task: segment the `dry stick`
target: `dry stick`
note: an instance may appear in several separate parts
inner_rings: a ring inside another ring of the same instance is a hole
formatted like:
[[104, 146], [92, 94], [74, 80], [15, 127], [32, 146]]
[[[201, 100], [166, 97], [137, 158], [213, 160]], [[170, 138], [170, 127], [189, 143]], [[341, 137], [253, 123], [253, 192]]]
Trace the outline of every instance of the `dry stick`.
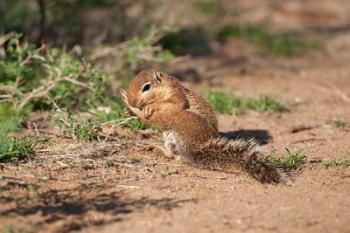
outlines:
[[73, 84], [81, 86], [90, 90], [93, 91], [94, 89], [88, 86], [83, 83], [73, 79], [69, 76], [65, 77], [57, 78], [48, 82], [43, 86], [39, 87], [40, 88], [35, 89], [29, 93], [26, 94], [20, 103], [17, 107], [18, 111], [19, 110], [23, 109], [24, 106], [33, 99], [40, 98], [46, 96], [59, 82], [63, 81], [67, 81], [72, 83]]
[[[117, 126], [122, 125], [129, 121], [133, 119], [137, 119], [139, 117], [134, 116], [126, 118], [125, 118], [119, 122], [112, 126]], [[114, 120], [110, 121], [101, 123], [101, 125], [105, 125], [110, 123], [114, 123], [116, 121]]]
[[140, 186], [130, 185], [123, 185], [119, 184], [116, 186], [123, 188], [138, 189], [140, 188]]
[[37, 126], [35, 122], [33, 122], [34, 128], [35, 126], [35, 131], [37, 135], [38, 138], [40, 136]]
[[69, 77], [66, 77], [62, 79], [69, 82], [70, 82], [76, 85], [81, 86], [88, 89], [92, 91], [95, 91], [95, 89], [91, 87], [90, 87], [87, 85], [77, 80], [73, 79]]
[[[1, 85], [0, 83], [0, 91], [7, 93], [11, 93], [15, 90], [14, 89], [12, 86], [6, 85]], [[25, 95], [20, 91], [18, 89], [14, 91], [17, 92], [14, 94], [21, 96]]]
[[23, 66], [30, 62], [32, 58], [33, 59], [35, 56], [35, 55], [39, 54], [41, 51], [46, 49], [46, 45], [44, 44], [42, 44], [40, 48], [36, 49], [33, 54], [26, 57], [20, 64], [22, 66]]
[[38, 98], [40, 98], [48, 94], [60, 81], [64, 80], [65, 77], [61, 78], [58, 78], [50, 81], [43, 86], [40, 87], [26, 94], [23, 99], [17, 107], [17, 110], [22, 110], [25, 105], [33, 99]]
[[6, 94], [4, 95], [0, 95], [0, 99], [9, 99], [13, 96], [12, 95]]
[[5, 35], [0, 37], [0, 46], [2, 46], [5, 42], [9, 40], [17, 34], [14, 32], [10, 32]]

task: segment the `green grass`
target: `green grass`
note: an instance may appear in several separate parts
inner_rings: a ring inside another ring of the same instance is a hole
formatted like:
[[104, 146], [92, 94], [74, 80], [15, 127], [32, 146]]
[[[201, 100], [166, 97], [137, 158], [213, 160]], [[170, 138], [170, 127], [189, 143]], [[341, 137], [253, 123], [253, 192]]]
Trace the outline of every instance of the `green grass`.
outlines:
[[266, 96], [260, 96], [258, 99], [254, 100], [250, 100], [242, 101], [242, 105], [241, 108], [246, 109], [250, 109], [262, 112], [281, 112], [290, 111], [290, 110], [287, 106], [282, 104], [277, 101]]
[[36, 146], [38, 142], [37, 138], [33, 140], [25, 136], [20, 137], [18, 138], [14, 137], [10, 137], [9, 134], [18, 131], [20, 127], [21, 119], [20, 115], [15, 112], [9, 104], [1, 103], [0, 106], [0, 162], [12, 161], [15, 160], [17, 161], [30, 155], [33, 154], [35, 146]]
[[34, 153], [34, 149], [35, 147], [38, 143], [38, 139], [33, 140], [27, 137], [15, 138], [10, 138], [7, 137], [0, 139], [0, 162], [14, 161], [18, 161], [21, 159], [26, 158]]
[[289, 35], [285, 33], [270, 33], [263, 28], [265, 27], [258, 25], [241, 25], [235, 24], [226, 27], [219, 32], [219, 39], [224, 40], [227, 38], [232, 37], [238, 38], [246, 40], [251, 43], [255, 44], [264, 48], [278, 55], [287, 57], [297, 55], [302, 53], [308, 50], [318, 48], [319, 44], [314, 40], [297, 38], [297, 37]]
[[64, 112], [58, 110], [56, 115], [52, 118], [54, 124], [58, 125], [61, 129], [63, 132], [63, 134], [68, 135], [74, 139], [86, 141], [91, 141], [98, 140], [99, 138], [99, 124], [95, 121], [91, 119], [80, 119], [80, 117], [76, 115], [71, 115]]
[[257, 111], [262, 112], [280, 112], [291, 111], [286, 105], [282, 104], [275, 100], [269, 97], [265, 96], [261, 96], [257, 99], [248, 99], [244, 100], [234, 96], [218, 91], [210, 91], [205, 94], [205, 98], [216, 112], [223, 114], [231, 114], [238, 110], [243, 110], [248, 109]]
[[74, 129], [73, 133], [75, 137], [81, 140], [87, 141], [91, 141], [98, 140], [99, 136], [98, 131], [98, 125], [93, 121], [89, 119], [87, 120], [85, 120], [80, 123], [77, 124], [75, 129]]
[[340, 167], [338, 166], [345, 167], [349, 167], [350, 165], [350, 153], [347, 153], [347, 157], [345, 158], [338, 158], [336, 159], [323, 162], [324, 167], [327, 168]]
[[198, 10], [204, 14], [210, 14], [217, 11], [218, 9], [218, 3], [216, 1], [210, 0], [196, 0], [195, 2], [194, 0], [194, 5]]
[[181, 28], [183, 29], [176, 29], [169, 31], [162, 36], [158, 43], [163, 49], [165, 51], [170, 54], [170, 58], [175, 55], [183, 55], [191, 53], [192, 54], [203, 54], [210, 51], [209, 45], [209, 35], [203, 30], [197, 28], [195, 29]]
[[231, 114], [233, 113], [233, 109], [235, 109], [239, 108], [240, 104], [240, 99], [236, 97], [232, 96], [229, 95], [223, 92], [215, 91], [210, 91], [204, 94], [206, 99], [212, 107], [214, 111], [215, 111], [222, 114]]
[[278, 165], [284, 169], [289, 170], [296, 169], [302, 165], [306, 163], [307, 159], [307, 155], [303, 154], [299, 151], [300, 152], [296, 152], [290, 151], [287, 147], [286, 149], [286, 153], [281, 157], [274, 161], [278, 164]]
[[[37, 110], [48, 111], [59, 109], [59, 121], [53, 116], [49, 116], [53, 119], [52, 123], [59, 125], [63, 129], [63, 133], [79, 140], [90, 141], [99, 140], [101, 135], [100, 127], [102, 123], [110, 121], [125, 122], [119, 127], [129, 127], [136, 130], [145, 129], [151, 127], [135, 119], [128, 120], [123, 111], [124, 106], [118, 94], [114, 91], [110, 90], [113, 85], [114, 77], [94, 67], [89, 63], [78, 57], [74, 53], [60, 49], [47, 47], [43, 50], [38, 49], [34, 45], [20, 42], [20, 34], [10, 40], [6, 48], [6, 56], [0, 62], [0, 100], [4, 103], [0, 103], [0, 135], [3, 142], [2, 151], [4, 157], [10, 157], [30, 149], [29, 144], [23, 139], [9, 140], [8, 133], [20, 130], [20, 123], [27, 116]], [[127, 56], [122, 58], [132, 65], [137, 66], [141, 61], [139, 57], [132, 55], [145, 46], [152, 46], [151, 41], [140, 38], [131, 41]], [[14, 151], [14, 146], [18, 147], [20, 151]], [[100, 108], [110, 109], [110, 111], [99, 110]], [[81, 119], [81, 115], [90, 115]], [[161, 55], [159, 50], [156, 56]], [[95, 114], [86, 114], [94, 111]]]

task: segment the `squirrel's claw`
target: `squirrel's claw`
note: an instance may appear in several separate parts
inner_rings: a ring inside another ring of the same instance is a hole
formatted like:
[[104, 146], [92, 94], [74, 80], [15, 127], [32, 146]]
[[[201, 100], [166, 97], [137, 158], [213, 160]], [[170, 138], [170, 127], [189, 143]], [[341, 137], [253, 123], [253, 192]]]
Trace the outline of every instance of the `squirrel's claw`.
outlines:
[[[141, 110], [135, 107], [133, 107], [129, 104], [128, 99], [128, 98], [127, 94], [125, 90], [121, 88], [119, 91], [120, 95], [125, 106], [127, 110], [125, 111], [130, 115], [135, 115], [139, 118], [142, 113]], [[131, 113], [133, 114], [130, 114]]]
[[153, 108], [149, 106], [145, 106], [142, 111], [143, 113], [143, 115], [145, 119], [149, 119], [152, 115], [154, 111], [154, 110]]
[[123, 102], [124, 102], [124, 104], [128, 106], [129, 105], [128, 101], [128, 97], [126, 91], [125, 90], [121, 88], [119, 91], [121, 97]]

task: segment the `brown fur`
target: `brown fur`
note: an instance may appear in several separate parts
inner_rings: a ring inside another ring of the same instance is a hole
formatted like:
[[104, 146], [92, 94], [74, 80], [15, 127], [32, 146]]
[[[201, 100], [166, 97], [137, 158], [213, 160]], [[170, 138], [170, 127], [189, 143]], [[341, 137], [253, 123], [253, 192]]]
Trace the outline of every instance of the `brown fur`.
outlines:
[[[131, 82], [128, 88], [127, 93], [129, 100], [129, 104], [135, 107], [139, 107], [138, 100], [144, 99], [140, 90], [143, 84], [147, 82], [151, 82], [157, 90], [156, 93], [158, 100], [162, 100], [162, 108], [168, 107], [171, 108], [172, 113], [178, 108], [184, 108], [201, 116], [218, 132], [218, 123], [215, 114], [208, 103], [199, 95], [182, 86], [180, 82], [175, 78], [165, 72], [157, 71], [153, 69], [149, 69], [140, 72], [136, 76]], [[155, 80], [155, 73], [161, 76], [162, 82], [160, 83]], [[130, 114], [129, 110], [126, 111]]]
[[[153, 70], [147, 70], [139, 73], [131, 82], [127, 93], [122, 91], [122, 97], [128, 108], [143, 121], [160, 126], [164, 133], [165, 145], [166, 151], [180, 158], [183, 162], [188, 163], [194, 166], [207, 169], [227, 171], [234, 171], [238, 169], [242, 169], [261, 182], [278, 182], [281, 176], [277, 170], [260, 160], [259, 156], [259, 152], [255, 150], [255, 143], [251, 141], [247, 142], [242, 140], [230, 141], [224, 138], [218, 136], [216, 117], [209, 105], [203, 98], [185, 88], [174, 78], [167, 74]], [[149, 90], [143, 91], [145, 84], [150, 84]]]

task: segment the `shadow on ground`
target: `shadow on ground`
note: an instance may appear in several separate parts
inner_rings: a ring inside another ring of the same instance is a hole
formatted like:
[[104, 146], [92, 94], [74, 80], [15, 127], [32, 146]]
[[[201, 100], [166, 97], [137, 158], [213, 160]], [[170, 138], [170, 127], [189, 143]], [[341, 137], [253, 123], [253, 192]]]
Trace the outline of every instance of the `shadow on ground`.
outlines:
[[[179, 200], [172, 198], [151, 199], [146, 197], [135, 199], [127, 199], [122, 197], [122, 192], [118, 193], [114, 191], [105, 192], [113, 187], [98, 185], [81, 185], [72, 189], [50, 190], [42, 192], [39, 190], [42, 188], [37, 185], [25, 184], [16, 184], [11, 181], [9, 191], [16, 187], [27, 191], [23, 196], [13, 195], [5, 199], [7, 203], [15, 202], [15, 207], [5, 210], [0, 211], [0, 216], [4, 217], [23, 216], [30, 219], [30, 217], [41, 216], [41, 220], [35, 220], [37, 226], [53, 224], [61, 220], [65, 220], [55, 232], [68, 232], [72, 230], [80, 230], [86, 227], [93, 226], [107, 225], [115, 222], [122, 221], [122, 216], [127, 214], [147, 208], [155, 208], [168, 211], [178, 207], [183, 203], [197, 201], [193, 199], [183, 199]], [[3, 190], [7, 187], [1, 187]], [[104, 217], [96, 217], [100, 215]]]
[[250, 140], [252, 139], [256, 141], [259, 145], [263, 145], [269, 143], [272, 138], [272, 137], [268, 131], [267, 130], [257, 129], [255, 130], [240, 130], [224, 132], [220, 133], [221, 135], [222, 136], [228, 139], [233, 140], [241, 139], [246, 140]]

